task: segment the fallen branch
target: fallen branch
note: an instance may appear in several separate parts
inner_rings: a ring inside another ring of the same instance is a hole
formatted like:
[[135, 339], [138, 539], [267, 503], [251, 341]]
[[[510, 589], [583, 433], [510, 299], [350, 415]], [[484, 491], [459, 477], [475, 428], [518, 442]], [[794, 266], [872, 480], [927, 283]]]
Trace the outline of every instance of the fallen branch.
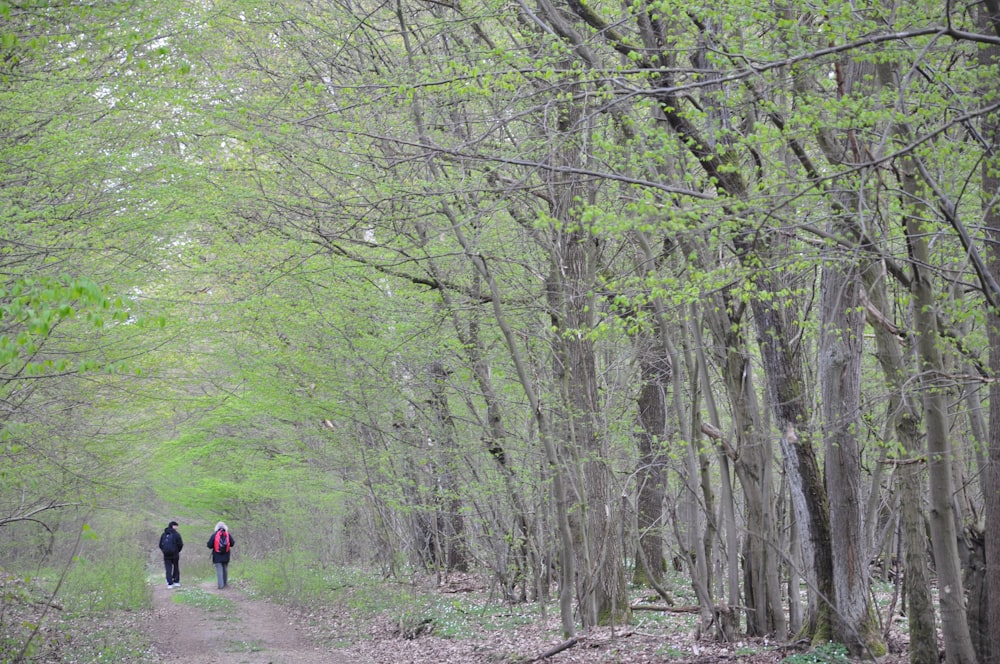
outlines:
[[530, 660], [532, 662], [537, 662], [548, 658], [560, 652], [576, 645], [579, 641], [579, 637], [573, 637], [557, 645], [534, 659]]
[[675, 613], [699, 613], [701, 609], [698, 605], [672, 606], [664, 605], [638, 604], [630, 607], [632, 611], [657, 611]]
[[876, 462], [889, 465], [899, 466], [926, 463], [926, 458], [922, 456], [920, 457], [905, 459], [882, 459]]
[[[632, 611], [657, 611], [675, 613], [698, 613], [703, 609], [698, 605], [671, 606], [667, 605], [641, 604], [637, 604], [630, 607]], [[726, 604], [720, 604], [711, 608], [715, 615], [722, 615], [727, 614], [734, 608]], [[736, 608], [741, 609], [744, 607], [737, 607]]]

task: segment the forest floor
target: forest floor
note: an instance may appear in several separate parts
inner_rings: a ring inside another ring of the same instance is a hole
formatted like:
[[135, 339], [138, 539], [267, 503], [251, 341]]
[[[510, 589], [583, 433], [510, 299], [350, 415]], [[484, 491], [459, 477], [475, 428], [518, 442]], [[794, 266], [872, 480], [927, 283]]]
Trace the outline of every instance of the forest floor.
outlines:
[[[571, 644], [561, 639], [558, 614], [540, 618], [531, 611], [520, 613], [517, 607], [485, 607], [469, 597], [482, 589], [472, 577], [461, 577], [415, 591], [438, 593], [442, 600], [432, 612], [415, 610], [368, 613], [347, 609], [365, 603], [365, 589], [357, 589], [357, 598], [339, 594], [340, 605], [293, 608], [250, 596], [239, 583], [219, 592], [211, 582], [196, 591], [221, 595], [233, 603], [220, 617], [179, 600], [187, 590], [169, 590], [159, 585], [154, 593], [154, 609], [144, 627], [160, 662], [274, 664], [519, 664], [542, 662], [554, 664], [660, 663], [681, 664], [772, 664], [800, 662], [845, 663], [849, 660], [830, 651], [806, 652], [805, 644], [782, 644], [764, 639], [742, 638], [730, 643], [698, 638], [691, 626], [697, 619], [693, 614], [663, 612], [654, 616], [637, 612], [632, 625], [595, 630], [579, 635]], [[889, 653], [878, 660], [883, 664], [901, 664], [907, 660], [904, 637], [890, 630]], [[444, 606], [460, 614], [461, 630], [453, 630]], [[484, 611], [477, 620], [477, 605]]]
[[153, 591], [153, 608], [139, 624], [150, 644], [149, 662], [181, 662], [188, 664], [349, 664], [349, 657], [320, 647], [314, 639], [301, 628], [300, 620], [284, 606], [252, 598], [232, 585], [219, 591], [213, 579], [194, 586], [169, 589], [163, 584], [157, 584]]
[[[694, 627], [698, 616], [685, 611], [636, 612], [631, 625], [582, 632], [571, 644], [562, 640], [558, 614], [539, 615], [535, 605], [499, 605], [482, 592], [481, 580], [469, 577], [394, 589], [424, 603], [381, 602], [369, 586], [337, 589], [336, 603], [304, 607], [279, 603], [254, 595], [251, 587], [238, 580], [220, 591], [212, 579], [169, 590], [161, 582], [152, 589], [152, 609], [126, 612], [98, 612], [64, 621], [51, 614], [44, 647], [26, 662], [127, 662], [151, 664], [524, 664], [535, 661], [553, 664], [732, 664], [847, 664], [847, 658], [831, 650], [808, 651], [805, 645], [742, 637], [730, 643], [698, 636]], [[902, 664], [907, 661], [904, 618], [897, 617], [888, 633], [889, 653], [878, 660], [882, 664]], [[89, 653], [98, 638], [105, 656], [83, 655], [82, 643], [87, 640]], [[0, 651], [0, 661], [8, 661]]]

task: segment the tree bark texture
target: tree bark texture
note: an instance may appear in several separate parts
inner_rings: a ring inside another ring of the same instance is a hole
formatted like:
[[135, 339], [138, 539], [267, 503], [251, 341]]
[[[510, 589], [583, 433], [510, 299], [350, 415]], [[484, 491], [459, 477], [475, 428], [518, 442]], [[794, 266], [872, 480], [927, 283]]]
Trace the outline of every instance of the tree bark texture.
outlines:
[[[802, 537], [800, 541], [804, 566], [803, 574], [810, 588], [810, 602], [804, 628], [810, 636], [825, 638], [830, 617], [829, 608], [834, 599], [833, 586], [833, 566], [830, 549], [830, 527], [826, 492], [816, 455], [810, 429], [804, 375], [800, 358], [793, 353], [786, 321], [775, 296], [754, 299], [752, 306], [767, 384], [769, 398], [775, 413], [776, 424], [781, 432], [780, 442], [789, 483], [792, 506]], [[768, 272], [756, 265], [759, 259], [750, 258], [750, 247], [739, 246], [753, 270], [761, 293], [776, 294], [780, 291]]]
[[601, 410], [594, 344], [591, 334], [595, 327], [598, 262], [598, 241], [581, 222], [581, 207], [593, 196], [580, 177], [570, 171], [580, 167], [581, 154], [582, 110], [574, 101], [559, 104], [551, 136], [553, 148], [550, 157], [553, 165], [567, 169], [551, 173], [548, 184], [551, 216], [556, 222], [551, 229], [549, 300], [555, 331], [554, 375], [558, 383], [563, 405], [563, 450], [567, 461], [582, 470], [578, 508], [582, 517], [577, 535], [578, 568], [577, 593], [584, 627], [627, 623], [630, 613], [624, 566], [623, 543], [620, 531], [621, 505], [609, 466], [608, 442], [600, 424]]
[[623, 624], [628, 620], [630, 603], [627, 596], [623, 562], [623, 544], [617, 524], [621, 523], [621, 505], [615, 493], [608, 463], [607, 445], [599, 424], [600, 402], [597, 385], [596, 362], [593, 343], [589, 335], [594, 326], [593, 318], [596, 305], [593, 294], [596, 274], [596, 240], [583, 230], [561, 234], [559, 262], [563, 324], [560, 329], [562, 354], [565, 364], [563, 376], [564, 394], [567, 399], [567, 443], [574, 448], [582, 462], [585, 493], [583, 500], [585, 537], [583, 543], [587, 555], [579, 561], [581, 576], [578, 590], [584, 626]]
[[[939, 603], [946, 656], [949, 664], [975, 664], [976, 658], [967, 621], [956, 527], [952, 501], [955, 489], [951, 467], [953, 459], [948, 432], [948, 416], [944, 395], [946, 385], [939, 346], [935, 302], [929, 271], [923, 267], [930, 264], [926, 236], [916, 215], [907, 215], [905, 222], [908, 246], [913, 262], [913, 276], [911, 287], [913, 298], [913, 316], [916, 332], [927, 441], [927, 452], [930, 482], [930, 530], [938, 581]], [[911, 175], [905, 174], [904, 189], [915, 192], [917, 187]]]
[[[981, 662], [1000, 661], [1000, 312], [995, 305], [987, 311], [988, 336], [990, 343], [989, 364], [992, 380], [989, 387], [989, 461], [984, 470], [983, 490], [985, 513], [985, 589], [988, 597], [993, 599], [989, 602], [987, 632], [982, 639]], [[984, 118], [983, 135], [991, 150], [982, 163], [983, 225], [986, 231], [986, 252], [994, 282], [1000, 282], [1000, 113], [994, 112]], [[991, 29], [1000, 38], [1000, 0], [986, 0], [980, 9], [978, 23], [985, 31]], [[982, 67], [1000, 65], [1000, 47], [992, 45], [979, 50], [979, 60]], [[1000, 84], [994, 78], [993, 95], [1000, 91]]]
[[429, 389], [435, 419], [433, 432], [445, 454], [439, 459], [437, 474], [436, 500], [441, 509], [438, 517], [440, 534], [443, 538], [441, 544], [444, 559], [438, 562], [447, 571], [467, 572], [469, 568], [468, 552], [459, 490], [451, 464], [455, 463], [459, 457], [456, 451], [455, 428], [454, 422], [448, 402], [446, 390], [448, 372], [442, 362], [432, 362], [428, 369], [430, 381]]
[[821, 316], [819, 369], [822, 398], [823, 430], [825, 449], [825, 478], [829, 503], [835, 615], [833, 619], [834, 640], [844, 643], [854, 655], [885, 654], [869, 600], [869, 572], [867, 543], [863, 541], [864, 529], [862, 520], [861, 453], [857, 438], [861, 425], [860, 405], [863, 313], [859, 305], [860, 276], [852, 260], [844, 259], [827, 262], [822, 271]]
[[658, 584], [663, 584], [665, 569], [663, 533], [664, 522], [665, 472], [664, 456], [660, 450], [667, 433], [668, 396], [672, 370], [669, 358], [655, 350], [660, 344], [646, 342], [641, 346], [639, 358], [641, 385], [637, 401], [639, 465], [636, 473], [637, 495], [638, 546], [641, 550], [639, 563], [635, 567], [633, 582], [646, 583], [645, 577]]
[[884, 313], [890, 311], [884, 275], [880, 263], [869, 263], [863, 271], [869, 304], [869, 318], [876, 342], [876, 355], [890, 390], [889, 411], [893, 431], [906, 456], [896, 470], [904, 553], [903, 572], [910, 640], [909, 654], [911, 664], [936, 664], [938, 660], [937, 630], [929, 570], [928, 542], [925, 525], [925, 509], [926, 493], [924, 476], [925, 466], [918, 462], [923, 452], [920, 429], [921, 415], [915, 396], [908, 387], [913, 371], [907, 367], [898, 335], [901, 331], [893, 326]]
[[704, 317], [718, 350], [717, 357], [731, 411], [735, 447], [726, 452], [731, 456], [737, 477], [743, 490], [746, 530], [743, 550], [744, 588], [748, 634], [760, 636], [773, 633], [784, 639], [787, 629], [781, 595], [778, 565], [780, 557], [774, 511], [774, 499], [770, 467], [773, 460], [772, 447], [766, 435], [757, 394], [742, 309], [729, 297], [713, 296], [703, 309]]

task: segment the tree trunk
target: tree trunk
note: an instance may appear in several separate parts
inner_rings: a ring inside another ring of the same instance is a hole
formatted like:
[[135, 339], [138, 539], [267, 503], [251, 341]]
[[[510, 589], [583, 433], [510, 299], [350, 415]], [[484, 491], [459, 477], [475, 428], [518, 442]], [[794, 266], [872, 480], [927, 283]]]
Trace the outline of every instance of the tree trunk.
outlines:
[[548, 300], [555, 334], [554, 371], [565, 409], [563, 450], [582, 467], [581, 521], [578, 542], [578, 600], [584, 627], [627, 623], [630, 615], [624, 568], [623, 543], [619, 526], [622, 521], [620, 491], [616, 492], [609, 464], [608, 440], [600, 427], [601, 410], [594, 345], [591, 333], [595, 327], [598, 262], [598, 242], [581, 221], [581, 208], [594, 194], [572, 170], [580, 168], [581, 150], [581, 110], [575, 102], [568, 101], [559, 105], [550, 139], [555, 148], [549, 156], [557, 170], [550, 174], [548, 182], [549, 215], [558, 222], [551, 227], [550, 268]]
[[[774, 250], [756, 228], [745, 227], [734, 234], [733, 241], [737, 256], [756, 293], [751, 303], [770, 401], [774, 410], [797, 519], [806, 536], [801, 543], [806, 573], [813, 593], [832, 601], [832, 565], [829, 554], [829, 519], [825, 492], [811, 437], [802, 360], [792, 352], [791, 337], [782, 310], [782, 286], [767, 268], [769, 252]], [[711, 179], [720, 193], [737, 201], [746, 199], [746, 185], [740, 172], [731, 166], [736, 157], [728, 152], [711, 150], [692, 122], [679, 110], [681, 102], [672, 91], [672, 81], [665, 73], [661, 79], [649, 81], [658, 89], [654, 96], [667, 121]], [[811, 603], [807, 628], [810, 634], [818, 633], [822, 622], [820, 612], [828, 617], [827, 604]]]
[[[669, 334], [663, 303], [658, 297], [653, 297], [654, 333], [639, 331], [636, 341], [639, 359], [641, 386], [637, 401], [639, 464], [636, 474], [637, 486], [638, 559], [634, 572], [633, 583], [652, 585], [663, 596], [663, 600], [673, 602], [663, 586], [666, 571], [663, 532], [665, 525], [664, 502], [666, 487], [666, 455], [660, 450], [668, 434], [669, 393], [673, 380], [673, 361], [668, 348]], [[653, 272], [657, 266], [657, 259], [645, 234], [640, 232], [634, 235], [640, 249], [637, 263], [640, 273]]]
[[[802, 609], [800, 586], [802, 580], [799, 573], [801, 566], [800, 528], [796, 519], [794, 510], [789, 510], [788, 515], [789, 525], [788, 548], [790, 560], [788, 565], [789, 569], [788, 582], [789, 612], [789, 628], [791, 633], [797, 634], [805, 627], [805, 620]], [[784, 500], [785, 490], [780, 493]]]
[[[726, 297], [714, 297], [703, 309], [703, 315], [721, 355], [718, 360], [732, 414], [732, 423], [735, 445], [723, 450], [733, 462], [744, 495], [746, 531], [743, 559], [747, 633], [756, 637], [774, 633], [781, 639], [785, 638], [787, 629], [782, 602], [778, 569], [779, 552], [774, 512], [771, 478], [772, 449], [764, 431], [752, 370], [751, 355], [745, 335], [741, 309]], [[706, 385], [706, 397], [711, 423], [717, 430], [720, 426], [719, 417], [715, 412], [714, 402]], [[699, 330], [694, 327], [694, 338], [699, 354], [704, 355]], [[737, 556], [736, 543], [727, 538], [727, 547], [733, 547], [730, 557]], [[703, 382], [708, 380], [706, 365], [702, 370]], [[738, 574], [735, 566], [729, 574]]]
[[667, 354], [655, 351], [659, 345], [647, 342], [641, 346], [639, 359], [641, 386], [637, 401], [639, 464], [636, 474], [637, 487], [638, 553], [632, 583], [648, 585], [663, 585], [665, 570], [662, 530], [664, 523], [663, 505], [665, 490], [664, 456], [660, 450], [666, 435], [668, 409], [667, 404], [672, 368]]
[[825, 454], [825, 477], [829, 502], [834, 593], [836, 612], [833, 620], [835, 640], [844, 643], [853, 655], [883, 654], [884, 650], [868, 597], [869, 570], [867, 542], [863, 541], [865, 530], [862, 523], [861, 454], [857, 438], [861, 426], [860, 403], [863, 314], [859, 306], [859, 275], [851, 259], [830, 260], [823, 269], [822, 280], [819, 372], [821, 385]]
[[567, 407], [566, 420], [567, 442], [581, 457], [584, 482], [584, 535], [578, 592], [584, 627], [628, 622], [630, 612], [623, 565], [622, 542], [619, 530], [621, 504], [613, 488], [613, 480], [607, 461], [609, 457], [606, 437], [600, 434], [599, 418], [601, 410], [597, 384], [596, 361], [590, 333], [594, 326], [595, 299], [593, 294], [596, 274], [596, 240], [585, 231], [557, 232], [559, 239], [554, 262], [555, 282], [559, 284], [559, 299], [562, 306], [558, 319], [561, 353], [557, 354], [556, 376], [560, 376]]
[[[924, 267], [930, 264], [926, 238], [918, 215], [908, 213], [905, 222], [908, 245], [913, 264], [913, 276], [911, 286], [922, 392], [926, 426], [928, 464], [930, 481], [930, 530], [938, 581], [940, 612], [948, 664], [974, 664], [976, 660], [967, 619], [952, 498], [954, 493], [951, 445], [948, 436], [948, 418], [944, 395], [945, 388], [939, 344], [934, 296], [929, 271]], [[917, 188], [911, 173], [904, 171], [904, 190], [915, 194]]]
[[[802, 536], [800, 542], [803, 559], [803, 572], [810, 589], [810, 600], [804, 628], [809, 637], [824, 639], [829, 637], [830, 604], [834, 601], [832, 560], [829, 546], [830, 530], [826, 492], [812, 442], [801, 358], [794, 355], [783, 313], [777, 308], [781, 298], [776, 296], [754, 298], [752, 305], [761, 355], [767, 381], [769, 399], [775, 412], [776, 424], [781, 432], [780, 440], [795, 518]], [[759, 269], [754, 272], [759, 292], [775, 294], [780, 291], [769, 273]], [[743, 259], [752, 266], [758, 261], [741, 239], [738, 248], [742, 249]]]
[[[1000, 661], [1000, 566], [1000, 380], [1000, 312], [996, 305], [997, 297], [987, 313], [987, 321], [990, 345], [989, 362], [991, 375], [994, 379], [989, 388], [990, 417], [989, 432], [989, 462], [984, 471], [983, 488], [985, 507], [985, 590], [993, 600], [990, 604], [988, 616], [988, 637], [983, 639], [982, 662]], [[984, 200], [984, 225], [987, 235], [987, 252], [990, 270], [995, 282], [1000, 282], [1000, 113], [994, 112], [984, 119], [983, 136], [993, 151], [983, 159], [981, 189]], [[1000, 37], [1000, 0], [986, 0], [979, 12], [979, 23], [984, 29], [990, 26], [996, 35]], [[995, 68], [1000, 61], [1000, 47], [993, 45], [979, 50], [980, 62], [984, 69], [991, 66]], [[994, 78], [993, 93], [1000, 89]]]
[[453, 230], [462, 249], [489, 288], [494, 315], [506, 343], [520, 383], [538, 428], [538, 433], [548, 465], [552, 472], [552, 489], [556, 512], [560, 558], [559, 599], [561, 624], [564, 637], [571, 638], [576, 634], [572, 603], [574, 580], [576, 575], [575, 554], [569, 516], [570, 504], [564, 471], [560, 463], [547, 410], [543, 408], [536, 389], [516, 341], [514, 332], [503, 310], [500, 290], [485, 261], [479, 252], [474, 251], [457, 221], [453, 218]]
[[904, 552], [903, 573], [910, 640], [909, 656], [911, 664], [936, 664], [938, 660], [937, 634], [929, 568], [924, 506], [926, 493], [923, 480], [924, 468], [919, 462], [922, 450], [919, 425], [921, 416], [908, 387], [912, 373], [907, 369], [898, 337], [899, 331], [885, 315], [890, 309], [884, 277], [880, 264], [871, 262], [863, 272], [868, 295], [867, 311], [876, 341], [876, 355], [891, 391], [888, 408], [896, 438], [906, 454], [896, 471]]
[[[685, 511], [682, 521], [685, 525], [684, 539], [678, 538], [689, 564], [692, 586], [698, 598], [701, 611], [701, 623], [696, 633], [702, 634], [709, 630], [714, 620], [714, 601], [710, 571], [710, 554], [705, 545], [707, 538], [702, 530], [703, 525], [702, 512], [706, 516], [705, 531], [710, 530], [707, 521], [714, 518], [707, 507], [703, 510], [699, 502], [699, 490], [702, 486], [702, 477], [699, 471], [698, 454], [699, 439], [695, 433], [701, 430], [698, 400], [697, 378], [693, 378], [691, 391], [694, 404], [691, 410], [692, 425], [690, 429], [690, 435], [684, 437], [688, 440], [683, 477], [680, 478], [686, 488], [683, 503]], [[697, 368], [691, 367], [690, 374], [697, 377]]]
[[[726, 583], [726, 593], [729, 607], [739, 606], [739, 548], [732, 480], [729, 465], [732, 456], [736, 457], [735, 450], [725, 441], [717, 450], [720, 466], [720, 476], [722, 492], [721, 507], [727, 568]], [[700, 377], [710, 422], [710, 428], [703, 424], [700, 430], [721, 441], [720, 420], [711, 384], [701, 331], [701, 322], [696, 307], [692, 306], [691, 327], [697, 361], [697, 370]], [[726, 623], [733, 633], [739, 630], [739, 615], [734, 611]], [[752, 594], [748, 591], [748, 597]]]
[[454, 571], [465, 572], [469, 569], [467, 544], [458, 486], [451, 466], [457, 459], [454, 424], [445, 390], [448, 372], [441, 362], [433, 362], [429, 367], [431, 403], [436, 421], [433, 434], [438, 438], [439, 445], [444, 452], [437, 465], [437, 474], [436, 501], [443, 508], [439, 514], [439, 531], [443, 538], [441, 545], [443, 552], [443, 566], [446, 571]]

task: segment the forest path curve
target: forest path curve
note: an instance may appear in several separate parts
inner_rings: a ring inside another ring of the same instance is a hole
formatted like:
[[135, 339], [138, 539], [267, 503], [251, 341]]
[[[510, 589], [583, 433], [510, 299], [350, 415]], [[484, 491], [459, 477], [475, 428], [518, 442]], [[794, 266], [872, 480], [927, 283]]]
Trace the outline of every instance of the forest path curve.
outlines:
[[[218, 591], [213, 580], [188, 587], [169, 589], [162, 583], [153, 586], [153, 610], [145, 629], [158, 663], [182, 662], [186, 664], [329, 664], [356, 664], [355, 658], [317, 646], [296, 624], [296, 617], [284, 607], [261, 599], [254, 599], [232, 586]], [[220, 595], [228, 602], [201, 601], [198, 596], [203, 593]], [[185, 598], [180, 597], [184, 593], [190, 594]]]

